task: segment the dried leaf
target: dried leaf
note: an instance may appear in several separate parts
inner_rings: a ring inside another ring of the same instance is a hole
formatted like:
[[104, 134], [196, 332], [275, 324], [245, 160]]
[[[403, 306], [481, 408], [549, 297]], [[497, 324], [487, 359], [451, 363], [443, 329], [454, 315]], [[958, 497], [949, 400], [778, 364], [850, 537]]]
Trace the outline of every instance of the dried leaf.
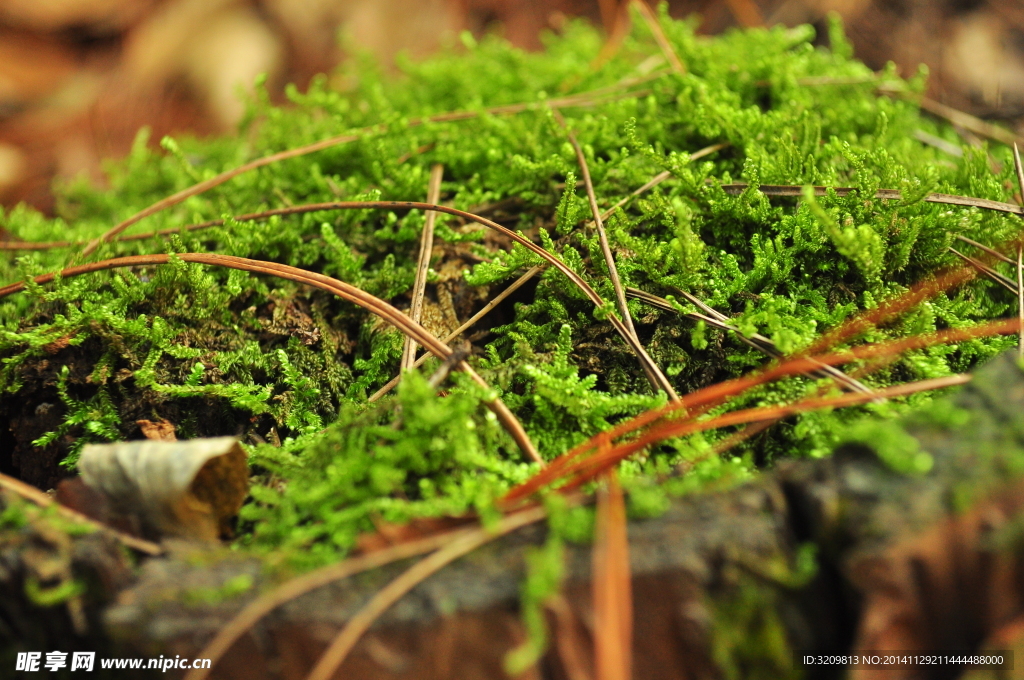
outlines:
[[145, 529], [160, 534], [211, 541], [228, 532], [228, 520], [236, 514], [247, 494], [248, 472], [245, 454], [235, 438], [223, 437], [180, 442], [160, 441], [138, 441], [86, 446], [79, 461], [82, 479], [87, 485], [104, 493], [118, 512], [139, 517]]

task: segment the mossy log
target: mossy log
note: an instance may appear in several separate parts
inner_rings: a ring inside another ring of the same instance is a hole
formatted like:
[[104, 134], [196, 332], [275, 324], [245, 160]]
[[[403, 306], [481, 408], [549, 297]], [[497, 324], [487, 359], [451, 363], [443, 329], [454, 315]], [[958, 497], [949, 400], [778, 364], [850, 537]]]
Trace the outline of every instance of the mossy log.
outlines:
[[[637, 678], [812, 677], [794, 661], [794, 651], [842, 652], [862, 643], [900, 639], [921, 649], [976, 649], [1022, 611], [1012, 586], [1022, 581], [1010, 528], [1022, 495], [1011, 493], [1020, 466], [1024, 420], [1024, 377], [1010, 356], [1003, 355], [956, 395], [906, 419], [901, 425], [935, 461], [929, 474], [912, 476], [891, 471], [867, 444], [850, 443], [825, 460], [789, 462], [750, 484], [678, 499], [661, 517], [630, 522], [629, 533], [635, 604], [634, 673]], [[542, 543], [546, 529], [535, 525], [477, 551], [424, 582], [385, 614], [359, 643], [336, 677], [341, 678], [500, 678], [505, 654], [525, 639], [517, 610], [526, 547]], [[270, 585], [259, 562], [227, 555], [182, 551], [146, 563], [135, 586], [124, 590], [105, 612], [106, 632], [123, 654], [196, 656], [211, 636], [259, 590]], [[304, 678], [333, 635], [366, 600], [411, 563], [398, 563], [328, 586], [288, 603], [263, 621], [219, 662], [214, 678]], [[566, 639], [579, 646], [582, 658], [590, 659], [589, 545], [569, 546], [564, 597], [572, 614], [549, 615], [554, 639], [541, 663], [521, 677], [565, 678]], [[917, 591], [928, 612], [904, 601], [903, 622], [920, 618], [910, 637], [886, 637], [886, 630], [867, 629], [865, 610], [898, 600], [902, 588]], [[952, 564], [917, 554], [916, 577], [900, 582], [900, 564], [924, 536], [933, 555], [955, 553]], [[982, 517], [985, 525], [973, 533], [962, 528]], [[243, 596], [231, 591], [240, 582], [253, 584]], [[960, 598], [941, 598], [943, 588], [951, 585]], [[997, 570], [1002, 588], [991, 588]], [[839, 669], [817, 669], [823, 678]], [[989, 539], [1004, 536], [997, 548]]]

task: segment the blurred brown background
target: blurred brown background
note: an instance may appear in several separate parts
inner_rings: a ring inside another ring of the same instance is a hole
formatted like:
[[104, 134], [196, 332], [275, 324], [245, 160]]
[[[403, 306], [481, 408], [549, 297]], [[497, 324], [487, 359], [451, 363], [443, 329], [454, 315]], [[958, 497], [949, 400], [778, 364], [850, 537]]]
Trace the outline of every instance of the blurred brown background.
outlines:
[[[436, 48], [442, 39], [466, 28], [478, 34], [497, 29], [516, 45], [535, 50], [541, 30], [557, 30], [567, 16], [584, 16], [599, 24], [612, 22], [619, 0], [0, 0], [0, 204], [12, 205], [22, 200], [46, 211], [52, 211], [51, 180], [86, 174], [100, 183], [99, 159], [126, 153], [139, 126], [151, 125], [153, 143], [165, 135], [189, 130], [204, 135], [231, 129], [242, 112], [236, 89], [266, 71], [274, 93], [291, 81], [303, 88], [314, 74], [327, 71], [345, 57], [337, 36], [346, 35], [348, 49], [369, 49], [388, 64], [400, 49], [421, 56]], [[733, 26], [814, 23], [821, 34], [829, 11], [841, 13], [858, 56], [874, 69], [894, 60], [903, 75], [913, 74], [921, 62], [931, 68], [930, 95], [940, 101], [984, 117], [1007, 121], [1019, 128], [1024, 111], [1024, 2], [1020, 0], [671, 0], [670, 11], [675, 16], [700, 15], [700, 32], [714, 34]]]

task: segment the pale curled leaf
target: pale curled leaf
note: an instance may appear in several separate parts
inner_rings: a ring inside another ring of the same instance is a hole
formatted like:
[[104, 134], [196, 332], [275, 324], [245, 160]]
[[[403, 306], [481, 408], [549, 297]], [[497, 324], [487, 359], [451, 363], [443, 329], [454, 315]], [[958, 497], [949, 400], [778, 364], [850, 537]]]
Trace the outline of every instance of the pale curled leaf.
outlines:
[[217, 540], [225, 523], [238, 512], [248, 492], [248, 468], [245, 454], [235, 437], [221, 437], [177, 442], [148, 440], [85, 446], [78, 464], [83, 481], [89, 486], [104, 493], [119, 511], [138, 515], [147, 528], [160, 534], [207, 541]]

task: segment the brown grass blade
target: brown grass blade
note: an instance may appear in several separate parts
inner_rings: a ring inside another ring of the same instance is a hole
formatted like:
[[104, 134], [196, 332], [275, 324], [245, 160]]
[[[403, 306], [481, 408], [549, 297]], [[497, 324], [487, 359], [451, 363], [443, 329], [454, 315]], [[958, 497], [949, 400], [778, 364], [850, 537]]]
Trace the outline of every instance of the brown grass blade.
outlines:
[[674, 72], [679, 75], [686, 75], [686, 69], [664, 32], [655, 14], [647, 4], [645, 0], [631, 0], [632, 6], [636, 8], [651, 32], [660, 49]]
[[[586, 158], [574, 134], [568, 127], [560, 112], [554, 109], [555, 117], [559, 124], [565, 131], [575, 152], [587, 193], [602, 252], [614, 290], [622, 321], [633, 347], [642, 347], [629, 311], [625, 293], [610, 246], [596, 198]], [[672, 401], [678, 401], [678, 396], [671, 384], [657, 365], [647, 354], [637, 352], [641, 365], [653, 389], [664, 391]]]
[[[437, 214], [435, 211], [427, 211], [425, 221], [421, 235], [419, 255], [410, 311], [410, 319], [419, 324], [421, 317], [427, 277], [431, 258], [434, 236], [434, 226]], [[427, 202], [434, 204], [439, 203], [441, 183], [444, 171], [443, 165], [437, 164], [432, 166], [428, 185]], [[415, 340], [407, 336], [400, 365], [400, 373], [411, 369], [414, 362], [417, 346]]]
[[[452, 562], [493, 540], [544, 518], [547, 512], [540, 506], [507, 516], [495, 527], [474, 529], [446, 542], [444, 546], [414, 565], [374, 595], [369, 602], [347, 622], [320, 658], [306, 680], [331, 680], [361, 636], [381, 614], [417, 585]], [[200, 680], [190, 678], [185, 680]]]
[[613, 468], [605, 474], [605, 483], [598, 488], [594, 547], [592, 554], [592, 593], [594, 614], [595, 680], [630, 680], [632, 669], [632, 633], [633, 611], [626, 514], [623, 494], [615, 472]]
[[[350, 284], [316, 273], [281, 264], [231, 256], [207, 253], [182, 253], [174, 256], [183, 261], [225, 267], [280, 277], [327, 291], [380, 316], [406, 334], [416, 338], [418, 342], [442, 360], [451, 355], [452, 350], [419, 324], [413, 323], [409, 317], [386, 302]], [[485, 402], [524, 453], [543, 467], [544, 463], [521, 424], [501, 400], [496, 397]], [[63, 278], [102, 270], [133, 266], [166, 264], [171, 256], [164, 254], [123, 257], [66, 268], [60, 273]], [[459, 366], [474, 382], [492, 392], [490, 386], [463, 360]], [[19, 282], [0, 288], [0, 298], [24, 289], [24, 282]], [[36, 283], [45, 283], [53, 280], [53, 273], [35, 277]]]
[[75, 522], [86, 525], [110, 535], [127, 547], [152, 556], [158, 556], [164, 553], [163, 548], [157, 544], [125, 533], [112, 528], [57, 502], [46, 493], [28, 484], [6, 474], [0, 473], [0, 488], [5, 489], [41, 507], [55, 507], [58, 512], [65, 517]]
[[[546, 268], [546, 265], [539, 265], [530, 269], [504, 290], [457, 329], [444, 338], [443, 342], [447, 343], [458, 337], [485, 316], [509, 296], [535, 276]], [[374, 403], [394, 388], [400, 380], [400, 375], [394, 378], [382, 387], [368, 399], [368, 403]], [[432, 355], [426, 352], [413, 363], [414, 368], [421, 366]]]

